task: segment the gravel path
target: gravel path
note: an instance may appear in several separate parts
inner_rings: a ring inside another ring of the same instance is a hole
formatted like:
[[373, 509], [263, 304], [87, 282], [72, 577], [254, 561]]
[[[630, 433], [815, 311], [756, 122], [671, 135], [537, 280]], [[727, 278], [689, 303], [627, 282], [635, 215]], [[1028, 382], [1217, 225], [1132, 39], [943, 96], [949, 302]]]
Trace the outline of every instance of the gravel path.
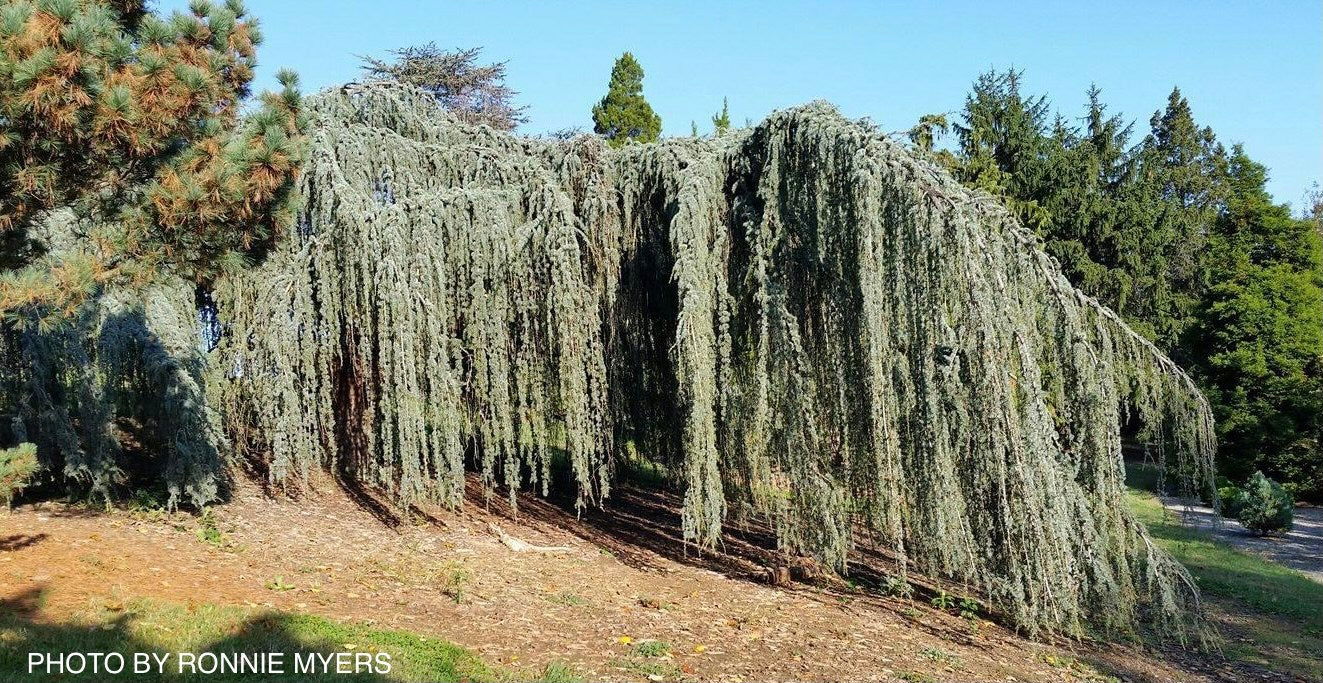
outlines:
[[1216, 515], [1210, 507], [1175, 498], [1163, 498], [1163, 504], [1187, 526], [1202, 530], [1238, 548], [1264, 555], [1281, 564], [1298, 570], [1314, 580], [1323, 583], [1323, 507], [1296, 507], [1293, 530], [1285, 535], [1264, 537], [1255, 535], [1246, 530], [1239, 522]]

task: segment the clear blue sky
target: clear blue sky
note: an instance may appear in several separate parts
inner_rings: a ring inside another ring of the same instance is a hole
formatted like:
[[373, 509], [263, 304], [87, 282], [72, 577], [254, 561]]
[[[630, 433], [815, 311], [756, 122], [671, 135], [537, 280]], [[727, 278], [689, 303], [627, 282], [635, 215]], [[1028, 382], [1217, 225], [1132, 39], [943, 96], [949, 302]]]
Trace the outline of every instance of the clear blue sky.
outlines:
[[[1315, 0], [1140, 2], [1119, 1], [959, 2], [721, 2], [517, 2], [366, 0], [248, 0], [250, 11], [261, 19], [266, 41], [260, 51], [259, 86], [272, 87], [274, 70], [286, 66], [297, 69], [308, 92], [357, 78], [359, 54], [381, 55], [388, 49], [431, 41], [443, 47], [483, 46], [486, 59], [509, 61], [509, 82], [530, 110], [525, 132], [537, 133], [577, 126], [591, 129], [590, 106], [603, 95], [612, 62], [622, 51], [633, 51], [645, 68], [645, 94], [663, 119], [665, 135], [689, 134], [691, 119], [705, 132], [726, 95], [734, 122], [759, 119], [772, 110], [821, 98], [835, 102], [847, 116], [872, 118], [888, 130], [906, 129], [923, 113], [958, 110], [975, 75], [991, 67], [1025, 69], [1027, 91], [1048, 94], [1056, 109], [1078, 117], [1090, 82], [1098, 83], [1109, 106], [1135, 122], [1140, 135], [1175, 84], [1188, 96], [1198, 122], [1212, 126], [1224, 143], [1243, 142], [1251, 156], [1270, 167], [1273, 196], [1296, 206], [1310, 182], [1323, 179], [1323, 2]], [[183, 8], [184, 0], [164, 0], [160, 9]]]

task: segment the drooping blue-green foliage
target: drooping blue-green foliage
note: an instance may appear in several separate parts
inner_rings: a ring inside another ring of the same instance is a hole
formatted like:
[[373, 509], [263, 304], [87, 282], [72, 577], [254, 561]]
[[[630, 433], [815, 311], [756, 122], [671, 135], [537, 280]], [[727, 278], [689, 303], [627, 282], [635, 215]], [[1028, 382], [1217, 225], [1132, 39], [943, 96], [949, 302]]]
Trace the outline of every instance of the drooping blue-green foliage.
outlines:
[[[264, 264], [226, 279], [213, 294], [225, 327], [215, 351], [178, 354], [206, 362], [206, 404], [220, 414], [226, 455], [277, 487], [300, 487], [324, 471], [408, 503], [461, 504], [466, 469], [492, 489], [554, 486], [553, 465], [563, 459], [581, 505], [609, 496], [615, 462], [628, 450], [680, 474], [684, 538], [704, 548], [716, 545], [731, 518], [767, 520], [784, 552], [809, 554], [839, 570], [862, 541], [889, 546], [900, 564], [967, 583], [1026, 629], [1078, 633], [1090, 628], [1125, 630], [1142, 618], [1198, 634], [1197, 593], [1183, 569], [1153, 545], [1123, 505], [1122, 430], [1135, 429], [1156, 446], [1169, 477], [1190, 492], [1211, 490], [1213, 423], [1208, 406], [1187, 375], [1115, 314], [1070, 285], [1036, 237], [993, 197], [972, 191], [868, 125], [847, 120], [823, 103], [778, 113], [757, 126], [709, 139], [686, 138], [613, 149], [593, 137], [556, 141], [524, 139], [458, 123], [420, 91], [379, 84], [332, 90], [308, 101], [312, 122], [298, 228]], [[147, 329], [170, 316], [147, 307]], [[191, 426], [178, 420], [165, 426], [176, 435]]]
[[1188, 486], [1209, 486], [1213, 425], [1203, 399], [1174, 364], [1112, 314], [1072, 287], [1027, 231], [993, 199], [969, 191], [876, 132], [819, 105], [778, 114], [752, 130], [708, 140], [683, 139], [611, 150], [589, 137], [562, 143], [519, 139], [458, 125], [404, 90], [375, 87], [329, 93], [316, 99], [303, 228], [283, 253], [218, 294], [231, 326], [217, 354], [230, 377], [219, 384], [232, 439], [281, 483], [324, 467], [392, 492], [405, 502], [423, 498], [458, 504], [466, 461], [490, 484], [547, 486], [552, 450], [565, 452], [583, 504], [608, 494], [615, 452], [626, 445], [682, 474], [685, 538], [712, 546], [730, 515], [761, 515], [772, 522], [783, 547], [841, 567], [861, 532], [891, 545], [905, 562], [978, 585], [1027, 626], [1073, 630], [1089, 620], [1128, 625], [1143, 601], [1157, 597], [1155, 614], [1174, 617], [1192, 597], [1178, 567], [1150, 547], [1121, 504], [1121, 424], [1141, 424]]

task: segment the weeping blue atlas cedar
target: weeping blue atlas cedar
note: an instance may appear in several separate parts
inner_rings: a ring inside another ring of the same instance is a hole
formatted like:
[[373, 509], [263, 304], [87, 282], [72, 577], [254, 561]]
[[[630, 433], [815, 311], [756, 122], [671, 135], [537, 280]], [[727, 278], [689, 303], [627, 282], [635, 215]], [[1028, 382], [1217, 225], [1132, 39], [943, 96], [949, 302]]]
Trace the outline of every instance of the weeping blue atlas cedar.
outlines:
[[[218, 348], [206, 351], [161, 344], [139, 373], [138, 397], [173, 391], [199, 418], [157, 417], [174, 452], [167, 475], [174, 496], [200, 506], [217, 496], [216, 478], [242, 464], [278, 488], [297, 488], [322, 471], [380, 490], [399, 503], [462, 504], [466, 469], [477, 471], [489, 490], [549, 489], [563, 460], [581, 506], [605, 499], [625, 451], [670, 468], [683, 486], [683, 535], [699, 547], [713, 547], [731, 519], [766, 519], [782, 547], [842, 570], [853, 547], [864, 539], [891, 548], [901, 565], [967, 583], [1029, 632], [1121, 631], [1151, 620], [1181, 637], [1203, 635], [1194, 586], [1186, 571], [1153, 544], [1124, 506], [1122, 436], [1149, 444], [1170, 480], [1190, 492], [1211, 490], [1215, 442], [1209, 408], [1186, 374], [1110, 311], [1072, 287], [1032, 235], [992, 198], [968, 189], [866, 123], [847, 120], [825, 103], [779, 112], [752, 128], [709, 139], [686, 138], [610, 149], [598, 139], [534, 140], [458, 123], [421, 92], [375, 83], [330, 90], [307, 100], [312, 120], [298, 225], [265, 262], [224, 279], [213, 294], [223, 325]], [[107, 397], [123, 388], [101, 370], [68, 370], [60, 377], [87, 390], [34, 393], [26, 430], [46, 430], [82, 409], [82, 429], [111, 420]], [[61, 449], [70, 474], [106, 491], [118, 451], [69, 434]], [[166, 295], [162, 286], [141, 296], [142, 328], [173, 340], [193, 313], [192, 297]], [[71, 340], [90, 368], [123, 356], [93, 342]]]

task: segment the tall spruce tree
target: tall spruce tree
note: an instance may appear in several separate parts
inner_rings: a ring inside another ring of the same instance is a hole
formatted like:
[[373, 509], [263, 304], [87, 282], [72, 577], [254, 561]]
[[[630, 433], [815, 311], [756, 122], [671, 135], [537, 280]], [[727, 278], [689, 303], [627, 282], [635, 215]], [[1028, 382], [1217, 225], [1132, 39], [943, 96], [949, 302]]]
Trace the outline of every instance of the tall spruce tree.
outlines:
[[1227, 156], [1210, 127], [1196, 124], [1187, 99], [1174, 87], [1163, 111], [1155, 112], [1150, 121], [1151, 132], [1142, 143], [1140, 164], [1143, 181], [1153, 185], [1148, 190], [1154, 199], [1153, 230], [1161, 249], [1167, 272], [1154, 282], [1151, 290], [1138, 294], [1151, 300], [1154, 340], [1188, 367], [1193, 361], [1182, 350], [1183, 336], [1190, 330], [1208, 286], [1208, 241], [1219, 212], [1226, 199]]
[[1004, 73], [990, 71], [979, 76], [966, 100], [962, 121], [954, 126], [958, 140], [959, 162], [955, 170], [958, 177], [966, 184], [1002, 197], [1013, 212], [1028, 226], [1040, 232], [1048, 219], [1039, 202], [1043, 193], [1046, 149], [1046, 121], [1049, 105], [1045, 97], [1024, 96], [1021, 92], [1021, 71], [1009, 70]]
[[1042, 231], [1047, 250], [1061, 262], [1071, 281], [1124, 316], [1133, 327], [1153, 339], [1159, 326], [1151, 294], [1166, 273], [1166, 245], [1155, 238], [1151, 206], [1154, 200], [1138, 174], [1138, 152], [1128, 145], [1132, 129], [1119, 114], [1108, 115], [1099, 88], [1090, 87], [1081, 127], [1077, 128], [1058, 117], [1049, 142], [1044, 191], [1039, 200], [1050, 219]]
[[644, 72], [641, 66], [631, 53], [626, 52], [614, 63], [608, 87], [608, 93], [593, 108], [594, 131], [606, 137], [611, 146], [618, 147], [631, 142], [653, 142], [659, 137], [661, 129], [661, 117], [656, 114], [643, 96], [642, 87]]

